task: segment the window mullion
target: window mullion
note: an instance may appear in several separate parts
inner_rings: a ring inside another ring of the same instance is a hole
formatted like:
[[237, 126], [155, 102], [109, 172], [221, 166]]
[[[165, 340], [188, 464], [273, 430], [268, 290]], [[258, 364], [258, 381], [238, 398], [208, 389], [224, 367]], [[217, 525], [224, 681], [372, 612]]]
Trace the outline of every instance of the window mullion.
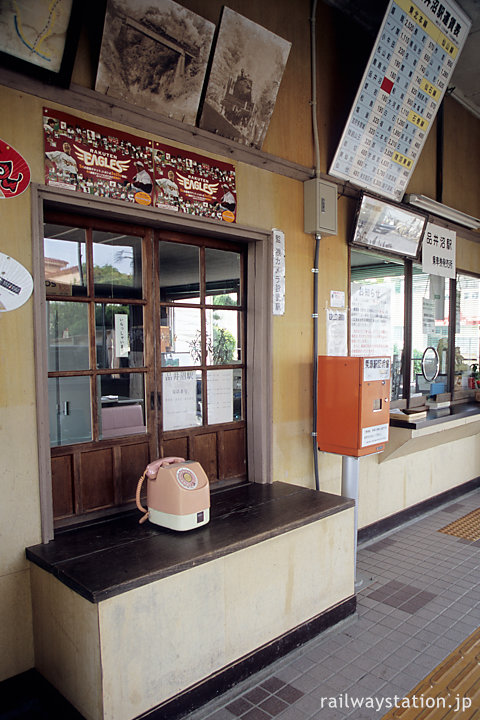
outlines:
[[[207, 336], [205, 303], [206, 297], [206, 281], [205, 258], [205, 248], [203, 245], [200, 249], [200, 296], [201, 318], [202, 355], [201, 363], [202, 383], [203, 419], [202, 420], [204, 426], [208, 425], [208, 399], [207, 376], [206, 366], [207, 364], [207, 346], [208, 340]], [[213, 338], [210, 339], [213, 343]]]
[[413, 266], [411, 260], [405, 260], [405, 277], [404, 306], [405, 310], [404, 315], [404, 348], [403, 377], [403, 396], [408, 399], [410, 396], [412, 344], [413, 292], [412, 283], [413, 271], [412, 273]]
[[449, 317], [448, 340], [448, 346], [449, 350], [447, 368], [447, 386], [448, 392], [453, 393], [454, 391], [455, 363], [455, 346], [457, 303], [457, 294], [456, 279], [450, 279], [449, 292]]
[[86, 260], [87, 282], [87, 295], [89, 299], [88, 306], [88, 318], [89, 328], [88, 332], [89, 342], [89, 363], [90, 369], [93, 373], [90, 383], [92, 440], [96, 442], [99, 438], [99, 423], [98, 421], [99, 413], [97, 391], [97, 376], [95, 371], [97, 367], [96, 348], [96, 324], [95, 311], [94, 288], [93, 257], [92, 228], [87, 228], [85, 233], [86, 235]]

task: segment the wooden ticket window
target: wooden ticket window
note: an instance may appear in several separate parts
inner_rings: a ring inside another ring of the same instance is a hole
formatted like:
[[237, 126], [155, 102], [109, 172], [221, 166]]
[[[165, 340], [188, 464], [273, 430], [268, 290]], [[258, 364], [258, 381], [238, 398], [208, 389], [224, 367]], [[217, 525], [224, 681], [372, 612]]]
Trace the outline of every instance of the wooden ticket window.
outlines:
[[57, 528], [90, 517], [108, 514], [129, 506], [133, 501], [138, 477], [151, 458], [173, 453], [201, 461], [212, 483], [246, 479], [245, 365], [245, 250], [236, 243], [155, 231], [145, 227], [50, 212], [45, 215], [44, 256], [46, 294], [49, 416], [54, 520]]

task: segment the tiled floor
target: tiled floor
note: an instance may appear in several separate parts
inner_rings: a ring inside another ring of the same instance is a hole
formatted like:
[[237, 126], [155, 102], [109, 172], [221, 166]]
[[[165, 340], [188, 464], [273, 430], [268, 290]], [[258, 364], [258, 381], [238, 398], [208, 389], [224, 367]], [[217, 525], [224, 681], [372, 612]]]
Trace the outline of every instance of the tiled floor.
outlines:
[[[378, 540], [359, 547], [357, 570], [364, 583], [358, 594], [358, 615], [306, 644], [210, 703], [189, 715], [187, 720], [306, 720], [312, 718], [322, 720], [370, 720], [382, 717], [465, 640], [480, 626], [480, 541], [439, 532], [446, 526], [480, 507], [480, 491], [477, 491]], [[460, 697], [457, 712], [451, 710], [448, 717], [470, 720], [480, 708], [467, 708]], [[477, 686], [480, 679], [480, 665], [472, 669], [472, 682]], [[441, 718], [447, 712], [440, 709], [436, 717]], [[451, 698], [453, 705], [457, 707], [456, 698]]]

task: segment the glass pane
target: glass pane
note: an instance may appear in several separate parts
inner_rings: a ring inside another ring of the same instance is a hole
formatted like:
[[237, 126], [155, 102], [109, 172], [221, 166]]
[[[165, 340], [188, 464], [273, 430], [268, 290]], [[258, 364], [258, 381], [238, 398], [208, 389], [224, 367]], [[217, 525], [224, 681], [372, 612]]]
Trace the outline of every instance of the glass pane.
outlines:
[[95, 305], [96, 341], [97, 368], [113, 368], [140, 367], [144, 366], [143, 345], [143, 307], [138, 305], [102, 304]]
[[87, 292], [87, 280], [85, 230], [61, 225], [45, 223], [44, 228], [44, 258], [46, 295], [64, 295], [85, 296]]
[[[419, 266], [414, 266], [412, 281], [412, 335], [411, 382], [410, 395], [423, 395], [427, 397], [432, 394], [442, 393], [448, 390], [447, 374], [448, 370], [448, 336], [449, 314], [449, 282], [446, 278], [422, 273]], [[439, 374], [433, 383], [424, 378], [421, 365], [421, 360], [426, 347], [433, 347], [437, 350], [439, 358]]]
[[200, 365], [202, 361], [201, 331], [200, 310], [192, 308], [172, 307], [166, 309], [166, 319], [162, 318], [161, 336], [162, 342], [162, 366], [187, 366]]
[[48, 378], [48, 386], [50, 433], [51, 446], [57, 446], [88, 441], [92, 440], [90, 400], [90, 377], [67, 377], [65, 378]]
[[206, 294], [206, 303], [218, 305], [237, 305], [241, 303], [240, 294], [240, 265], [241, 257], [239, 253], [207, 248], [205, 252]]
[[97, 231], [93, 231], [94, 292], [96, 296], [118, 298], [142, 298], [142, 238], [129, 236], [117, 233]]
[[88, 307], [87, 303], [48, 301], [46, 305], [47, 311], [48, 355], [48, 371], [56, 371], [84, 370], [89, 368], [88, 312]]
[[241, 349], [239, 346], [241, 314], [237, 311], [217, 309], [211, 310], [206, 309], [207, 355], [207, 363], [211, 365], [221, 365], [237, 363], [241, 362]]
[[464, 275], [457, 275], [457, 317], [455, 341], [455, 389], [461, 388], [472, 391], [480, 389], [480, 335], [479, 331], [480, 321], [480, 279]]
[[[352, 306], [354, 302], [355, 289], [378, 290], [384, 307], [383, 311], [388, 313], [388, 337], [389, 351], [392, 361], [391, 390], [391, 399], [396, 400], [403, 397], [403, 359], [404, 337], [404, 293], [405, 287], [403, 262], [393, 260], [385, 256], [378, 256], [371, 252], [351, 251]], [[365, 326], [367, 333], [371, 333], [373, 345], [378, 339], [378, 326], [374, 315], [364, 313], [360, 307], [359, 314], [359, 322], [363, 324], [359, 329], [359, 333], [363, 334]], [[376, 355], [385, 353], [376, 351], [374, 346], [369, 354]], [[366, 309], [370, 302], [368, 292], [365, 296]], [[352, 336], [354, 331], [352, 327]]]
[[98, 378], [97, 387], [98, 406], [100, 414], [99, 421], [99, 437], [104, 439], [128, 435], [146, 433], [145, 410], [145, 378], [143, 373], [133, 373], [125, 374], [120, 373], [108, 375], [102, 375]]
[[163, 431], [172, 431], [201, 425], [203, 408], [202, 395], [202, 382], [201, 371], [190, 370], [177, 372], [163, 372], [162, 377], [162, 407]]
[[198, 301], [200, 290], [199, 255], [199, 247], [160, 241], [159, 246], [160, 270], [160, 301], [165, 302], [187, 302]]
[[230, 369], [218, 370], [207, 370], [208, 415], [208, 425], [223, 423], [227, 423], [242, 419], [242, 370], [238, 369]]

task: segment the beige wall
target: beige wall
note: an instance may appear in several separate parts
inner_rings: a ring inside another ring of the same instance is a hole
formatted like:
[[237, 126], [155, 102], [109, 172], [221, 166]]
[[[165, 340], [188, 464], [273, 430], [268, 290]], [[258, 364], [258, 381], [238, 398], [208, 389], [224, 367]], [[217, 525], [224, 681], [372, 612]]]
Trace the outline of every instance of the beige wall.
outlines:
[[[313, 487], [311, 374], [312, 370], [313, 239], [303, 233], [302, 183], [241, 163], [237, 164], [238, 223], [263, 229], [280, 228], [286, 233], [286, 313], [273, 319], [273, 479]], [[2, 343], [2, 369], [0, 375], [0, 463], [2, 482], [2, 502], [0, 506], [0, 680], [33, 666], [33, 648], [28, 571], [23, 548], [40, 541], [32, 304], [31, 299], [22, 309], [0, 315]], [[291, 41], [293, 45], [263, 150], [310, 168], [314, 162], [310, 116], [309, 37], [310, 2], [235, 0], [229, 6]], [[459, 482], [480, 474], [480, 461], [470, 439], [413, 455], [408, 461], [399, 459], [383, 464], [368, 458], [361, 466], [360, 524], [367, 524]], [[366, 61], [371, 40], [325, 4], [318, 3], [318, 113], [322, 172], [327, 172]], [[445, 104], [444, 202], [480, 217], [479, 172], [479, 122], [450, 97]], [[34, 182], [43, 183], [43, 148], [42, 109], [44, 99], [0, 86], [0, 105], [9, 110], [0, 117], [0, 137], [13, 145], [29, 162]], [[356, 203], [351, 189], [341, 191], [337, 236], [321, 238], [319, 265], [319, 353], [326, 352], [324, 311], [328, 303], [330, 290], [348, 291], [348, 242]], [[30, 190], [20, 197], [0, 202], [2, 228], [0, 248], [32, 270]], [[435, 197], [436, 145], [434, 125], [408, 189]], [[90, 32], [84, 27], [72, 82], [93, 89], [95, 74]], [[339, 458], [320, 453], [320, 486], [325, 490], [339, 493], [341, 464]], [[480, 273], [480, 255], [477, 243], [458, 239], [458, 267]], [[183, 4], [217, 23], [222, 0], [184, 0]], [[61, 105], [55, 107], [106, 125], [118, 126]], [[463, 466], [463, 474], [452, 476], [451, 468]], [[173, 144], [168, 138], [154, 137], [158, 140]], [[385, 491], [390, 485], [395, 488], [393, 494]], [[123, 128], [141, 135], [135, 128]]]
[[[0, 314], [1, 353], [0, 386], [0, 472], [2, 487], [2, 498], [0, 509], [0, 679], [23, 671], [33, 666], [33, 647], [29, 572], [25, 554], [25, 547], [40, 540], [39, 492], [37, 460], [32, 301], [15, 311]], [[1, 90], [0, 95], [2, 107], [10, 109], [0, 118], [0, 137], [8, 142], [27, 159], [34, 174], [42, 160], [38, 155], [38, 144], [41, 140], [42, 130], [34, 126], [29, 111], [32, 103], [19, 93]], [[1, 224], [0, 251], [9, 254], [31, 270], [32, 258], [30, 211], [30, 190], [19, 197], [0, 201]]]
[[51, 575], [36, 567], [32, 571], [37, 662], [40, 670], [80, 711], [87, 720], [129, 720], [136, 717], [260, 647], [353, 595], [354, 589], [354, 560], [351, 542], [354, 510], [350, 509], [239, 551], [127, 592], [94, 605], [71, 591]]

